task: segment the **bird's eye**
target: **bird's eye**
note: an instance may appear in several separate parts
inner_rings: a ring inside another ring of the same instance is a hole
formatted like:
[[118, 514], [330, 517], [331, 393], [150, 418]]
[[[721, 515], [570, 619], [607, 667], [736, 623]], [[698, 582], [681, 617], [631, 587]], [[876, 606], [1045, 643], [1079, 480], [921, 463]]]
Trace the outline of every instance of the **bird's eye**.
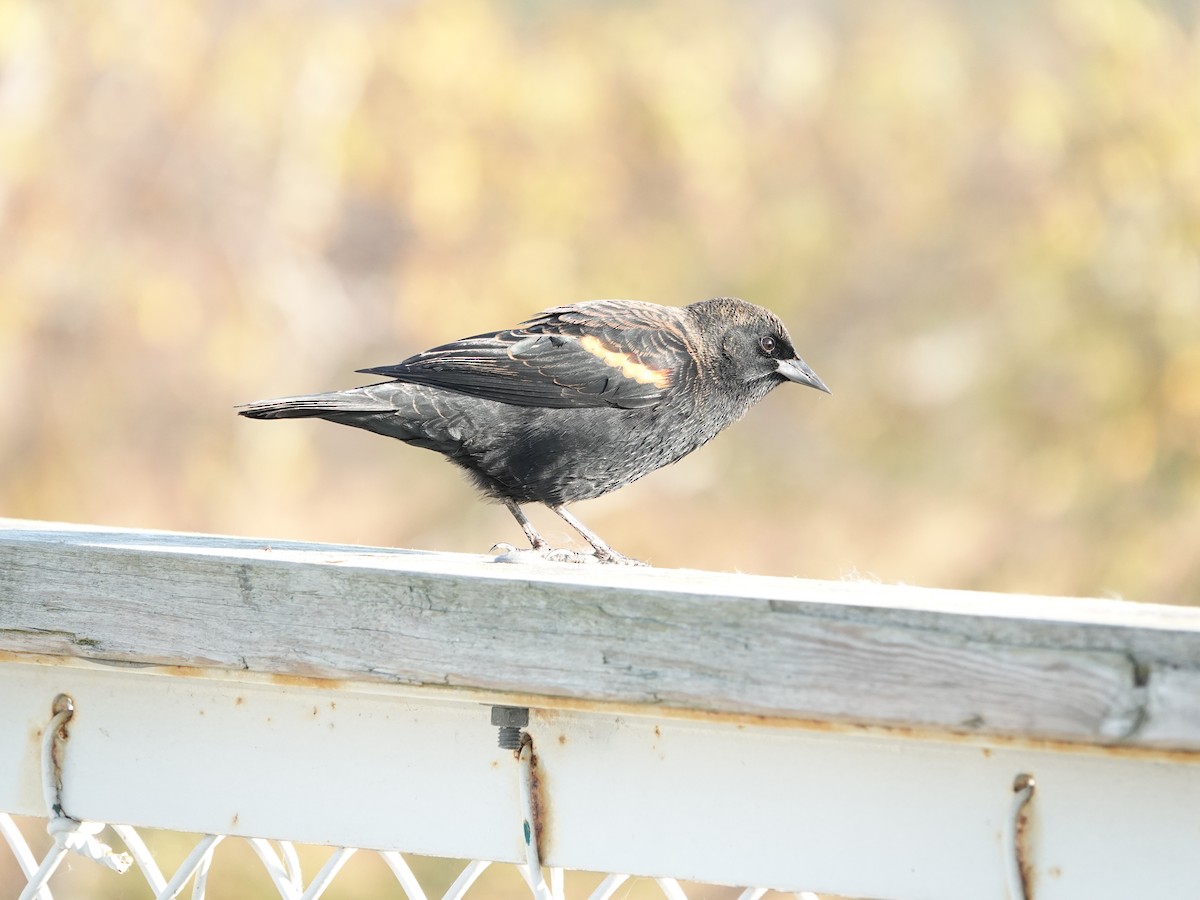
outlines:
[[770, 355], [776, 349], [777, 343], [773, 337], [769, 336], [765, 336], [760, 339], [759, 344], [762, 351], [766, 354]]

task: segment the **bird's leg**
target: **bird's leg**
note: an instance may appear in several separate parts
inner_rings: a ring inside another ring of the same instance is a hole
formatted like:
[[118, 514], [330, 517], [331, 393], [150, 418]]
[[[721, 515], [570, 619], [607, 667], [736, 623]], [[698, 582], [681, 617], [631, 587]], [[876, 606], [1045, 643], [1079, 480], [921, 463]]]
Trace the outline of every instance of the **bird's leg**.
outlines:
[[521, 509], [519, 505], [511, 501], [505, 501], [506, 507], [520, 525], [530, 543], [533, 550], [544, 553], [550, 550], [550, 545], [535, 529], [528, 518]]
[[505, 551], [495, 559], [504, 562], [518, 562], [529, 561], [531, 557], [535, 559], [579, 563], [594, 563], [602, 558], [597, 554], [589, 554], [567, 549], [553, 549], [550, 545], [536, 530], [525, 514], [515, 502], [505, 500], [505, 505], [521, 526], [531, 545], [530, 550], [520, 550], [508, 544], [497, 544], [491, 549]]
[[645, 563], [623, 556], [610, 547], [595, 533], [585, 526], [562, 505], [549, 507], [562, 518], [584, 538], [594, 549], [596, 558], [602, 562], [632, 565], [646, 565]]

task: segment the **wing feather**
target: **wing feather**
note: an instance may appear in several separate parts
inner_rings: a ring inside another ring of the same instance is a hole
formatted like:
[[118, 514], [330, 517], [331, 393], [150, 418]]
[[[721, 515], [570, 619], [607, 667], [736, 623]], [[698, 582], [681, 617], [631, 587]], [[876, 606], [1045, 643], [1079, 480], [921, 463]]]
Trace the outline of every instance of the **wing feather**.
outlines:
[[395, 365], [359, 370], [403, 381], [427, 385], [513, 405], [552, 408], [599, 407], [642, 408], [659, 404], [675, 384], [696, 372], [682, 325], [683, 311], [627, 301], [598, 301], [547, 310], [518, 328], [470, 337], [420, 353]]

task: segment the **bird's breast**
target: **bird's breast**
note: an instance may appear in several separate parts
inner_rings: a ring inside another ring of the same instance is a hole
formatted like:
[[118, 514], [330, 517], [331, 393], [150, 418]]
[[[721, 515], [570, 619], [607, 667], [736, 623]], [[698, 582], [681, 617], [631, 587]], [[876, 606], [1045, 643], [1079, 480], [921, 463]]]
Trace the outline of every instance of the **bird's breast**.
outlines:
[[518, 502], [569, 503], [609, 493], [663, 466], [675, 462], [713, 436], [703, 422], [683, 411], [659, 408], [629, 410], [610, 408], [570, 409], [526, 409], [510, 411], [503, 430], [472, 454], [473, 467], [503, 488], [498, 494]]

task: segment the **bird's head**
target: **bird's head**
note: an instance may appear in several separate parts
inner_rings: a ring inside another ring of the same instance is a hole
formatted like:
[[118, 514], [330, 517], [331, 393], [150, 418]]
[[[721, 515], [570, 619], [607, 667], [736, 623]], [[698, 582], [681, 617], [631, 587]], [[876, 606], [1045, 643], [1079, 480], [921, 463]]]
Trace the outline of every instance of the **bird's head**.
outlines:
[[786, 328], [780, 319], [771, 311], [735, 298], [718, 298], [693, 304], [687, 307], [699, 324], [710, 362], [719, 379], [742, 386], [753, 394], [760, 396], [787, 380], [829, 393], [829, 389], [796, 352]]

